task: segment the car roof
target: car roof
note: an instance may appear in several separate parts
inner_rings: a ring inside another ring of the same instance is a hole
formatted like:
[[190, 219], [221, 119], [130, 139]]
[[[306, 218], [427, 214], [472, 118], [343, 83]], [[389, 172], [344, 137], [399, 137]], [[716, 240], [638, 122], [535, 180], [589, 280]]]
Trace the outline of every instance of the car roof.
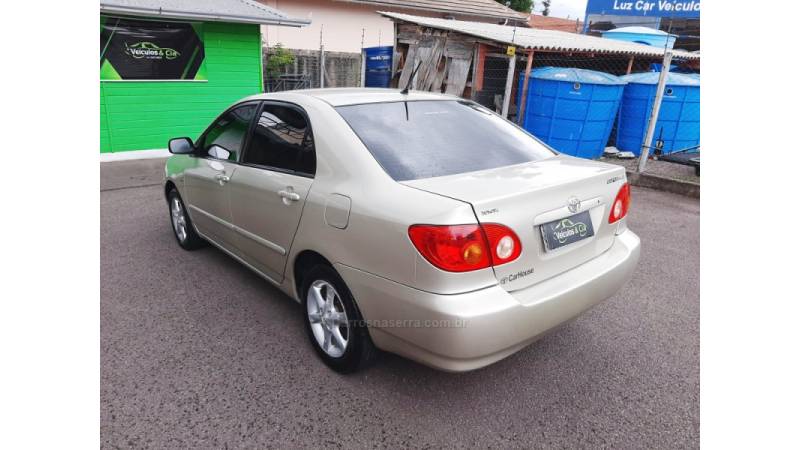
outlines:
[[428, 100], [458, 100], [460, 97], [421, 91], [411, 91], [407, 94], [402, 94], [399, 89], [376, 88], [324, 88], [322, 89], [311, 89], [287, 91], [254, 95], [247, 99], [252, 100], [258, 99], [265, 100], [274, 100], [287, 99], [300, 95], [311, 97], [324, 101], [334, 107], [348, 105], [370, 103]]

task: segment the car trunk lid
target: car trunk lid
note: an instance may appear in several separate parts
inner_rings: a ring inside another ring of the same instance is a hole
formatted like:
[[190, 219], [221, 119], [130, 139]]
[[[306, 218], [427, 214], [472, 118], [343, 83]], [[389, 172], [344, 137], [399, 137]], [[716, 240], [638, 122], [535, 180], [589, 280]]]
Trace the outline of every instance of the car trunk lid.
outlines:
[[[516, 260], [494, 267], [495, 275], [503, 288], [512, 291], [524, 288], [569, 270], [603, 253], [613, 244], [617, 224], [608, 224], [609, 208], [626, 179], [623, 167], [560, 155], [545, 160], [462, 174], [408, 181], [402, 184], [433, 193], [470, 203], [480, 223], [497, 223], [510, 227], [518, 236], [522, 245], [522, 253]], [[577, 227], [576, 213], [579, 219], [590, 220], [594, 234], [573, 242], [567, 241], [559, 247], [548, 250], [542, 235], [542, 227], [549, 223], [557, 223], [568, 218], [573, 219], [562, 224]]]

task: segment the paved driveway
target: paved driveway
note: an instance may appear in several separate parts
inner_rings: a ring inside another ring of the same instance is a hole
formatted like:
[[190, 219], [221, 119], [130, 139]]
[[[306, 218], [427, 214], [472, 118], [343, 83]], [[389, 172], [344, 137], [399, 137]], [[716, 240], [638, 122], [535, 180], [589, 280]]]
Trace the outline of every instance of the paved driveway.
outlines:
[[[571, 447], [679, 448], [699, 446], [699, 201], [635, 187], [629, 225], [642, 237], [643, 256], [633, 279], [616, 296], [524, 350], [485, 369], [463, 374], [441, 373], [393, 355], [382, 355], [370, 369], [348, 377], [335, 374], [316, 359], [303, 331], [300, 306], [215, 248], [185, 253], [174, 243], [160, 186], [125, 187], [158, 179], [157, 174], [131, 175], [118, 166], [102, 178], [109, 189], [101, 194], [101, 437], [103, 447], [210, 448], [335, 446], [340, 447]], [[113, 183], [114, 173], [127, 179]]]

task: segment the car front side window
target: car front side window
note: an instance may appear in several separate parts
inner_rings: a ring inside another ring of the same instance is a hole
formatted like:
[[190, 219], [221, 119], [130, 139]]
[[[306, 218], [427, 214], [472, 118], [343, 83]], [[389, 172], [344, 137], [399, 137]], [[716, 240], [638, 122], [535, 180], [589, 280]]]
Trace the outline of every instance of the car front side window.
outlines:
[[237, 161], [241, 152], [245, 137], [252, 119], [255, 114], [257, 105], [253, 104], [249, 104], [243, 106], [237, 107], [227, 112], [211, 127], [203, 138], [202, 151], [202, 156], [231, 161]]
[[316, 166], [316, 160], [312, 133], [304, 114], [292, 107], [268, 104], [262, 109], [249, 144], [243, 158], [243, 162], [256, 165], [288, 171], [305, 175], [314, 175]]

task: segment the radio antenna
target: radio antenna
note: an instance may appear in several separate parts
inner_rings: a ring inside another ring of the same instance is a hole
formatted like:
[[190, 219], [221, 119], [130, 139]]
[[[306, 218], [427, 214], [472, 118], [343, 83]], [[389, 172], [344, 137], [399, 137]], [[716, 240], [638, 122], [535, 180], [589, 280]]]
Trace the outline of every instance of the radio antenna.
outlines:
[[409, 79], [409, 80], [404, 88], [401, 92], [401, 94], [406, 95], [409, 93], [409, 89], [413, 82], [416, 74], [421, 65], [421, 60], [414, 69]]

